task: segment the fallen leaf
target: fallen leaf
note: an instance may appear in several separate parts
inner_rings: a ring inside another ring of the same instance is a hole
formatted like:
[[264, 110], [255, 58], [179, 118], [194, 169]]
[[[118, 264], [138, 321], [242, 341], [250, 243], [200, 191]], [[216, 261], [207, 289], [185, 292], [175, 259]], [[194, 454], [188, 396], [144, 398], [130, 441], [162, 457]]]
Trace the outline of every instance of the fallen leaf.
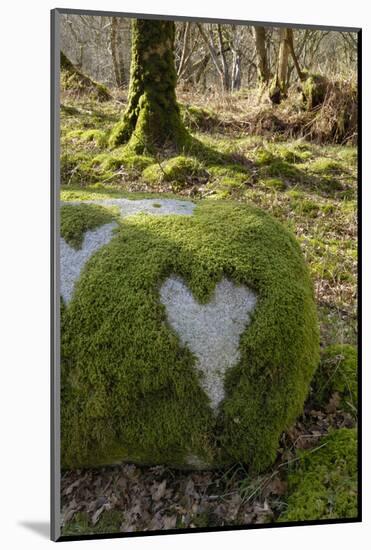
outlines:
[[157, 502], [163, 498], [166, 488], [166, 479], [164, 480], [156, 486], [154, 484], [154, 490], [152, 493], [152, 499], [156, 502]]

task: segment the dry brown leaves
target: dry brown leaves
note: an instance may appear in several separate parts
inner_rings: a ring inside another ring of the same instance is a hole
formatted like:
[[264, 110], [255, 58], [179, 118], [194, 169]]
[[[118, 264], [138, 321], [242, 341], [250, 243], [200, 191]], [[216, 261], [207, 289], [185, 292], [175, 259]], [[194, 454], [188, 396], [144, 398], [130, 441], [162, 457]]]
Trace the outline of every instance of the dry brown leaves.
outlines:
[[354, 420], [350, 414], [337, 410], [339, 398], [335, 393], [323, 410], [312, 409], [309, 399], [304, 414], [291, 429], [284, 433], [281, 439], [278, 458], [271, 472], [251, 478], [241, 463], [225, 470], [203, 471], [182, 471], [160, 466], [140, 466], [129, 464], [93, 469], [68, 470], [62, 475], [61, 486], [62, 526], [71, 521], [77, 512], [86, 512], [92, 525], [96, 525], [104, 511], [117, 510], [122, 514], [121, 532], [125, 532], [256, 524], [272, 522], [284, 508], [284, 500], [287, 489], [286, 477], [287, 466], [297, 459], [297, 450], [317, 448], [321, 439], [330, 429], [354, 426]]

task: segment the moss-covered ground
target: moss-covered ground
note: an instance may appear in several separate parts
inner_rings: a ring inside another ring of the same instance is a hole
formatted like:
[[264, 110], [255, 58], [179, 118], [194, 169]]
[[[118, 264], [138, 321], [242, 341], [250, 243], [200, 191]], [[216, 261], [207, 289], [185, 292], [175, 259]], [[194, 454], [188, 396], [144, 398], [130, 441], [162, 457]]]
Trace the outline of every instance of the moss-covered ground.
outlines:
[[357, 518], [357, 434], [355, 429], [340, 428], [322, 439], [320, 447], [307, 451], [302, 452], [298, 455], [299, 460], [291, 465], [288, 474], [288, 489], [287, 510], [280, 516], [279, 521], [297, 521], [344, 518]]
[[312, 384], [313, 401], [316, 406], [324, 406], [331, 400], [343, 409], [348, 411], [357, 417], [358, 409], [358, 370], [357, 351], [356, 347], [348, 344], [335, 344], [327, 347], [323, 350], [320, 364], [313, 379]]
[[[163, 523], [158, 528], [220, 525], [231, 524], [312, 519], [354, 517], [356, 512], [355, 449], [353, 429], [357, 420], [354, 408], [357, 402], [354, 351], [349, 346], [357, 345], [357, 149], [350, 145], [319, 144], [305, 139], [291, 139], [279, 132], [248, 134], [249, 126], [245, 125], [244, 97], [242, 92], [234, 105], [203, 105], [201, 100], [184, 97], [181, 111], [187, 126], [198, 141], [191, 149], [175, 154], [164, 151], [164, 155], [154, 157], [129, 154], [124, 146], [108, 151], [110, 130], [119, 119], [124, 105], [111, 101], [100, 103], [64, 97], [61, 112], [61, 198], [65, 201], [119, 197], [131, 198], [180, 196], [212, 205], [215, 198], [227, 202], [231, 200], [258, 207], [270, 213], [297, 236], [313, 281], [321, 334], [322, 360], [302, 417], [282, 436], [276, 464], [266, 474], [252, 475], [240, 465], [211, 474], [184, 474], [184, 486], [180, 482], [180, 475], [168, 470], [163, 471], [158, 483], [165, 481], [172, 496], [163, 496]], [[82, 514], [70, 516], [68, 507], [76, 491], [72, 490], [62, 496], [63, 509], [69, 518], [65, 529], [98, 529], [110, 517], [102, 515], [94, 527], [91, 523], [94, 495], [89, 500], [91, 507], [81, 508]], [[144, 529], [132, 513], [138, 503], [134, 502], [113, 506], [114, 510], [125, 510], [123, 524], [114, 518], [112, 529]], [[109, 471], [91, 471], [92, 480], [117, 480], [133, 479], [118, 467]], [[64, 477], [64, 491], [76, 480], [76, 470], [70, 470]], [[197, 489], [217, 498], [199, 500]], [[191, 481], [196, 488], [192, 495], [185, 489]], [[178, 502], [185, 490], [189, 503]], [[226, 113], [233, 110], [233, 118], [228, 123]], [[320, 487], [309, 480], [324, 480]], [[81, 236], [73, 243], [78, 247]], [[277, 122], [272, 118], [273, 131]]]
[[[296, 234], [307, 260], [315, 286], [323, 343], [356, 343], [357, 209], [357, 149], [351, 146], [317, 144], [303, 140], [281, 141], [279, 137], [268, 140], [264, 137], [247, 135], [238, 129], [235, 133], [226, 135], [216, 131], [197, 131], [190, 126], [200, 145], [184, 155], [163, 158], [128, 154], [124, 146], [108, 151], [107, 142], [111, 128], [119, 118], [122, 107], [116, 102], [100, 103], [69, 99], [62, 109], [61, 148], [61, 169], [62, 199], [69, 200], [127, 196], [143, 197], [147, 193], [160, 193], [163, 197], [176, 193], [185, 197], [215, 199], [232, 199], [258, 206], [272, 214]], [[202, 119], [202, 112], [195, 110]]]

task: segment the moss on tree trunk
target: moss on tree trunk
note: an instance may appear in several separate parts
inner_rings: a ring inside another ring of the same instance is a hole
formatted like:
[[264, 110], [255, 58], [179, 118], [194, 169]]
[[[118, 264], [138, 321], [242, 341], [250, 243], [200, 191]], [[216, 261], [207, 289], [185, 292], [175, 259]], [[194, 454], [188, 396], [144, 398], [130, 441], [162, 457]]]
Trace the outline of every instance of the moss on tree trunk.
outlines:
[[128, 104], [123, 117], [111, 132], [110, 143], [112, 147], [127, 143], [135, 152], [139, 153], [169, 145], [179, 150], [188, 142], [189, 136], [182, 122], [175, 94], [176, 74], [173, 49], [175, 32], [175, 26], [173, 22], [167, 21], [141, 20], [132, 20], [132, 54], [130, 84]]

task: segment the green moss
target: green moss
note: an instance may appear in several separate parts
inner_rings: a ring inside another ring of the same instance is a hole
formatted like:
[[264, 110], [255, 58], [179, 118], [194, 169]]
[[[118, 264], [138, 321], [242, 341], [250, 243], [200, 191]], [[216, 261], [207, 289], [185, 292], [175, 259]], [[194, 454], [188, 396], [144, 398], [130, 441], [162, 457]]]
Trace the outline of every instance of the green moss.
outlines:
[[261, 184], [266, 187], [279, 191], [283, 191], [286, 189], [286, 185], [284, 181], [282, 179], [276, 178], [269, 178], [265, 180], [261, 180]]
[[310, 74], [306, 76], [306, 78], [302, 84], [302, 92], [303, 100], [304, 104], [308, 110], [310, 110], [322, 104], [325, 98], [328, 85], [328, 81], [323, 75], [315, 74]]
[[80, 112], [78, 108], [73, 106], [74, 105], [69, 105], [61, 104], [60, 106], [62, 118], [63, 116], [74, 117], [80, 115]]
[[61, 181], [62, 185], [73, 185], [85, 186], [97, 183], [111, 183], [120, 179], [122, 172], [134, 179], [138, 179], [143, 169], [147, 167], [154, 162], [154, 158], [132, 153], [125, 148], [119, 148], [113, 151], [96, 154], [92, 151], [81, 151], [75, 152], [69, 151], [61, 155]]
[[246, 190], [247, 186], [251, 181], [251, 174], [249, 170], [240, 164], [236, 163], [233, 164], [224, 162], [220, 164], [213, 164], [208, 166], [208, 172], [210, 175], [210, 182], [208, 185], [213, 191], [213, 198], [225, 198], [229, 197], [238, 198], [242, 197]]
[[204, 131], [210, 131], [216, 126], [220, 123], [220, 122], [216, 114], [209, 110], [204, 108], [188, 105], [181, 105], [180, 108], [182, 119], [186, 127], [191, 130]]
[[281, 159], [287, 162], [295, 164], [302, 163], [306, 161], [312, 157], [312, 152], [308, 148], [287, 146], [285, 145], [276, 146], [277, 153]]
[[322, 353], [321, 358], [321, 362], [316, 372], [312, 383], [313, 397], [314, 403], [319, 406], [325, 406], [333, 394], [336, 392], [342, 397], [338, 407], [357, 415], [358, 392], [357, 371], [357, 352], [356, 347], [346, 344], [336, 344], [327, 347]]
[[99, 205], [87, 204], [80, 204], [78, 205], [62, 205], [61, 210], [61, 220], [60, 229], [61, 235], [69, 245], [77, 249], [81, 248], [83, 241], [85, 232], [96, 228], [104, 224], [109, 223], [115, 218], [114, 214], [108, 209]]
[[135, 171], [140, 173], [147, 167], [151, 165], [154, 161], [153, 157], [142, 155], [138, 155], [129, 151], [124, 147], [123, 147], [107, 153], [102, 153], [93, 158], [93, 165], [100, 167], [103, 171], [119, 169], [123, 167], [132, 172]]
[[144, 170], [142, 174], [143, 179], [149, 183], [157, 185], [163, 182], [172, 182], [174, 190], [178, 190], [190, 184], [199, 182], [200, 180], [207, 181], [208, 175], [204, 168], [202, 166], [199, 161], [190, 157], [182, 156], [177, 156], [161, 164], [157, 163], [153, 164]]
[[267, 161], [265, 165], [261, 168], [260, 173], [262, 176], [279, 177], [294, 180], [302, 179], [300, 172], [297, 168], [291, 164], [278, 158], [275, 158], [269, 162]]
[[326, 175], [337, 174], [343, 173], [345, 171], [343, 165], [338, 161], [324, 157], [325, 158], [319, 158], [309, 164], [308, 167], [310, 171], [320, 175], [322, 174]]
[[255, 156], [255, 161], [258, 166], [265, 166], [271, 164], [275, 159], [275, 157], [271, 150], [264, 148], [258, 150]]
[[341, 160], [346, 162], [349, 166], [349, 167], [356, 168], [357, 161], [358, 157], [358, 152], [357, 148], [349, 146], [344, 146], [346, 147], [334, 147], [335, 152]]
[[96, 524], [92, 525], [86, 512], [79, 512], [74, 515], [73, 519], [66, 523], [61, 530], [61, 536], [70, 536], [94, 534], [108, 534], [120, 532], [120, 528], [123, 521], [123, 514], [115, 509], [111, 511], [104, 511]]
[[255, 161], [258, 166], [269, 166], [275, 163], [282, 164], [296, 164], [305, 162], [312, 157], [312, 152], [306, 147], [304, 147], [300, 144], [293, 145], [291, 144], [274, 144], [259, 149], [255, 154]]
[[67, 133], [66, 137], [65, 135], [66, 140], [70, 140], [73, 142], [76, 140], [83, 142], [93, 142], [99, 147], [104, 147], [107, 142], [107, 137], [105, 132], [97, 129], [89, 129], [87, 130], [73, 130]]
[[300, 461], [293, 464], [288, 476], [288, 489], [289, 493], [287, 510], [277, 521], [296, 521], [353, 518], [357, 518], [357, 435], [355, 430], [342, 428], [338, 430], [321, 440], [321, 447], [313, 451], [305, 451], [300, 453]]
[[75, 185], [77, 184], [81, 186], [94, 183], [100, 180], [101, 178], [98, 172], [92, 165], [92, 155], [85, 152], [79, 152], [75, 153], [70, 152], [61, 154], [60, 163], [60, 169], [61, 185]]
[[[254, 208], [233, 203], [205, 202], [197, 207], [193, 216], [156, 216], [142, 215], [126, 218], [110, 243], [101, 249], [88, 261], [76, 286], [74, 296], [62, 315], [62, 465], [68, 467], [108, 464], [125, 460], [142, 463], [164, 463], [184, 467], [190, 453], [202, 461], [217, 465], [240, 461], [248, 464], [252, 470], [262, 470], [274, 462], [280, 435], [301, 411], [319, 355], [319, 336], [312, 288], [299, 246], [293, 237], [273, 218]], [[194, 367], [195, 357], [184, 347], [166, 322], [166, 312], [159, 299], [159, 285], [173, 272], [184, 278], [197, 299], [204, 303], [208, 301], [216, 284], [223, 275], [254, 290], [258, 296], [258, 304], [251, 323], [240, 339], [241, 360], [227, 375], [225, 381], [226, 397], [216, 418], [213, 414]]]
[[326, 215], [333, 215], [335, 214], [337, 210], [337, 206], [333, 204], [324, 204], [320, 205], [320, 207], [321, 211]]
[[250, 173], [248, 169], [236, 163], [234, 164], [223, 164], [217, 165], [212, 165], [208, 167], [208, 169], [213, 178], [219, 181], [225, 181], [226, 179], [230, 179], [236, 182], [245, 183], [250, 177]]

